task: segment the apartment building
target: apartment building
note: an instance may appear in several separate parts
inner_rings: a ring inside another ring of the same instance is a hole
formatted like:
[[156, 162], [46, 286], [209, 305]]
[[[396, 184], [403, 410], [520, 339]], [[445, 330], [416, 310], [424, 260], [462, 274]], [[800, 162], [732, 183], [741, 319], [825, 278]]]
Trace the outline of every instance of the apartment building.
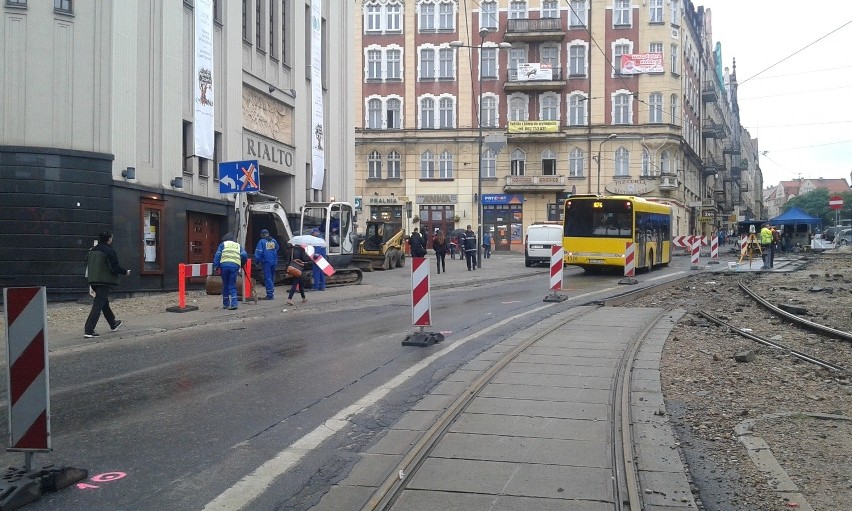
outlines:
[[[279, 197], [288, 212], [296, 213], [306, 201], [353, 198], [355, 186], [349, 166], [354, 157], [350, 77], [353, 7], [350, 2], [312, 0], [152, 0], [121, 2], [5, 0], [0, 5], [0, 49], [4, 71], [0, 80], [0, 244], [8, 248], [0, 258], [0, 285], [46, 285], [50, 294], [73, 294], [85, 291], [84, 256], [102, 228], [111, 228], [121, 263], [133, 271], [120, 288], [129, 291], [176, 289], [178, 263], [210, 263], [222, 235], [233, 228], [235, 195], [220, 193], [219, 162], [258, 160], [260, 191]], [[314, 169], [314, 146], [319, 134], [326, 164]], [[313, 112], [321, 108], [325, 118], [317, 132]]]
[[[380, 219], [410, 228], [450, 230], [481, 223], [494, 237], [497, 250], [521, 249], [525, 227], [536, 221], [560, 221], [562, 204], [569, 195], [591, 193], [636, 195], [673, 205], [677, 234], [709, 232], [737, 216], [743, 190], [732, 170], [736, 155], [732, 137], [741, 137], [734, 85], [721, 74], [721, 54], [712, 43], [709, 12], [678, 0], [476, 0], [360, 0], [355, 30], [358, 41], [354, 68], [360, 72], [357, 90], [355, 180], [363, 218]], [[720, 125], [711, 138], [704, 131]]]

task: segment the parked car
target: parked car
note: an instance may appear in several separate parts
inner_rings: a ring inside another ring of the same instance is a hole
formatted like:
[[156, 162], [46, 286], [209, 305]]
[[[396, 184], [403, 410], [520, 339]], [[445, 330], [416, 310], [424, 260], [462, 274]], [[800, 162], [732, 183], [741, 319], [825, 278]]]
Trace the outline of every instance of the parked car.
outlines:
[[846, 228], [838, 233], [835, 238], [835, 244], [838, 246], [843, 246], [852, 245], [852, 228]]
[[553, 245], [562, 245], [563, 241], [563, 230], [561, 224], [533, 224], [528, 227], [525, 239], [525, 266], [530, 267], [534, 264], [550, 264], [551, 256], [551, 250]]

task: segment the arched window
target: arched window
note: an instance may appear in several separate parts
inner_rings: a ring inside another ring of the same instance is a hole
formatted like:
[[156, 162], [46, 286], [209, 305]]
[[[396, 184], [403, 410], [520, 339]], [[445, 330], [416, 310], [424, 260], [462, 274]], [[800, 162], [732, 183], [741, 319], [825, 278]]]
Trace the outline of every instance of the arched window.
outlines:
[[368, 177], [371, 179], [380, 179], [381, 177], [382, 156], [376, 149], [369, 154], [368, 163]]
[[615, 175], [620, 177], [629, 175], [629, 151], [625, 147], [621, 146], [616, 150], [615, 155]]
[[678, 96], [672, 93], [670, 103], [670, 113], [671, 121], [670, 119], [671, 124], [675, 124], [675, 125], [679, 124], [678, 100]]
[[426, 98], [422, 98], [420, 102], [420, 129], [434, 129], [435, 125], [434, 121], [435, 117], [435, 104], [434, 99], [428, 97]]
[[525, 98], [519, 97], [513, 97], [510, 101], [510, 120], [515, 121], [521, 121], [528, 120], [527, 102]]
[[496, 178], [496, 155], [490, 148], [486, 148], [482, 155], [482, 168], [481, 170], [483, 178]]
[[525, 161], [526, 157], [524, 152], [519, 149], [515, 149], [511, 154], [511, 166], [510, 171], [512, 176], [523, 176], [525, 173]]
[[439, 158], [439, 177], [443, 179], [453, 179], [453, 156], [448, 150], [444, 150], [441, 154]]
[[382, 100], [375, 98], [368, 101], [368, 129], [382, 129]]
[[440, 99], [439, 103], [440, 123], [440, 128], [455, 128], [454, 101], [450, 98], [445, 97]]
[[663, 123], [663, 103], [662, 94], [658, 92], [654, 92], [649, 95], [649, 123]]
[[435, 166], [434, 157], [433, 153], [429, 149], [421, 154], [420, 162], [421, 172], [421, 179], [435, 179]]
[[572, 94], [569, 98], [569, 126], [581, 126], [586, 124], [586, 105], [587, 101], [585, 97], [579, 94]]
[[642, 156], [642, 171], [641, 169], [642, 176], [648, 176], [652, 175], [651, 170], [650, 155], [647, 149], [643, 149]]
[[401, 160], [400, 153], [394, 150], [389, 153], [387, 160], [387, 179], [399, 179], [401, 175]]
[[493, 96], [484, 96], [482, 99], [482, 125], [485, 127], [498, 127], [497, 116], [497, 98]]
[[551, 120], [549, 121], [559, 120], [559, 112], [558, 97], [554, 95], [546, 95], [541, 98], [541, 104], [540, 119], [543, 120]]
[[582, 177], [584, 174], [584, 163], [585, 159], [584, 152], [580, 149], [575, 147], [571, 150], [570, 155], [570, 168], [569, 172], [571, 177]]
[[388, 100], [387, 105], [387, 129], [399, 129], [401, 126], [401, 100], [394, 98]]
[[554, 151], [548, 148], [542, 152], [541, 161], [542, 175], [556, 175], [556, 155]]

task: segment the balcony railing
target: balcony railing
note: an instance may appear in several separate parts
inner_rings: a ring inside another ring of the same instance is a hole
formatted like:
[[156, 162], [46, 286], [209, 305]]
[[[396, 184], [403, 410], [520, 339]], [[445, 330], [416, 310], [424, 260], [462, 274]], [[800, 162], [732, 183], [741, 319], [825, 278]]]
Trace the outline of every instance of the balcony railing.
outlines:
[[559, 175], [510, 175], [505, 177], [505, 189], [508, 190], [561, 190], [565, 188], [566, 184], [566, 177]]
[[507, 33], [552, 32], [559, 32], [563, 30], [562, 24], [560, 18], [543, 18], [539, 19], [508, 19]]
[[712, 81], [706, 80], [708, 81], [704, 81], [702, 88], [702, 98], [704, 102], [718, 102], [718, 95], [715, 86]]

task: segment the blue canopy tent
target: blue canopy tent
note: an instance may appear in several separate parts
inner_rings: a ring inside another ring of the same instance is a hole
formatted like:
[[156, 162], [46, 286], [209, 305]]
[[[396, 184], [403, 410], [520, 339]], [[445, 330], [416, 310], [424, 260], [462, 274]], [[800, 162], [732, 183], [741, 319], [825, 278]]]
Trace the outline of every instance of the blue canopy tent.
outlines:
[[811, 216], [799, 209], [794, 207], [782, 214], [770, 220], [769, 223], [775, 226], [781, 226], [782, 240], [782, 249], [786, 251], [792, 249], [794, 245], [805, 246], [810, 246], [810, 241], [812, 230], [812, 226], [822, 224], [822, 219]]

